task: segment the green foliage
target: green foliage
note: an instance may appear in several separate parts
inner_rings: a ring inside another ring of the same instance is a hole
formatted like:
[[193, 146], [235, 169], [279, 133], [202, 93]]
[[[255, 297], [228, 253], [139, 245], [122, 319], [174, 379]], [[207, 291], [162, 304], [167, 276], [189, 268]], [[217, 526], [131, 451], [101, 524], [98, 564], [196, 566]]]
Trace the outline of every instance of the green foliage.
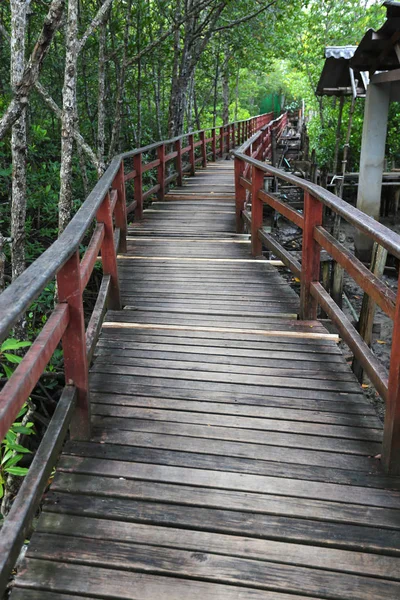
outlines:
[[5, 438], [0, 444], [0, 500], [4, 494], [4, 488], [8, 475], [21, 476], [27, 475], [28, 469], [24, 467], [18, 466], [25, 453], [31, 453], [31, 451], [18, 443], [18, 436], [22, 435], [32, 435], [34, 426], [33, 422], [28, 422], [23, 426], [22, 419], [28, 410], [26, 405], [24, 405], [18, 415], [16, 421], [7, 433]]
[[[28, 409], [26, 403], [20, 411], [16, 421], [7, 433], [5, 438], [0, 444], [0, 500], [4, 494], [4, 486], [8, 475], [23, 476], [28, 472], [28, 469], [18, 466], [24, 455], [31, 451], [18, 443], [18, 436], [22, 435], [32, 435], [34, 423], [30, 422], [23, 424], [22, 420]], [[17, 340], [12, 338], [7, 338], [2, 344], [0, 350], [0, 363], [8, 379], [13, 374], [13, 368], [22, 361], [22, 357], [14, 352], [30, 346], [30, 342]]]

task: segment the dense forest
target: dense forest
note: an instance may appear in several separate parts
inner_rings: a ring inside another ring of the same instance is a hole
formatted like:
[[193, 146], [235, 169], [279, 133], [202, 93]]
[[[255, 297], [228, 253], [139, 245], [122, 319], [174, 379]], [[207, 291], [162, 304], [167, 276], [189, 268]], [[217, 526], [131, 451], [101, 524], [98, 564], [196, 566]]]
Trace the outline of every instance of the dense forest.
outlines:
[[[316, 97], [315, 89], [322, 68], [325, 45], [357, 44], [368, 27], [378, 28], [386, 15], [379, 2], [359, 0], [177, 0], [11, 0], [0, 5], [0, 291], [19, 275], [63, 230], [111, 159], [116, 153], [189, 131], [247, 118], [272, 109], [299, 108], [303, 100], [310, 116], [309, 133], [320, 165], [332, 165], [338, 106], [334, 99]], [[36, 302], [14, 335], [23, 342], [6, 342], [2, 349], [3, 378], [8, 377], [18, 359], [14, 351], [27, 344], [44, 323], [54, 303], [54, 286], [50, 285]], [[362, 124], [363, 102], [358, 102], [351, 142], [350, 165], [357, 166]], [[399, 146], [395, 133], [400, 115], [394, 107], [389, 132], [389, 152], [396, 158]], [[53, 370], [61, 359], [61, 352], [53, 358]], [[348, 108], [346, 104], [342, 123], [345, 130]]]

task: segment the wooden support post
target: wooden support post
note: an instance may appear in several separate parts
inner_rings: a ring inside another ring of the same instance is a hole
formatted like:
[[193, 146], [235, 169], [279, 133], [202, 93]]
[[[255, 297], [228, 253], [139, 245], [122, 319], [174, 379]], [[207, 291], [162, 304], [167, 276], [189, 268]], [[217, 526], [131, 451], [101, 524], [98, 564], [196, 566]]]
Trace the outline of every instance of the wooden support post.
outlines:
[[160, 163], [157, 168], [157, 181], [160, 188], [157, 194], [158, 200], [163, 201], [165, 196], [165, 170], [166, 172], [165, 165], [165, 145], [163, 142], [157, 149], [157, 156]]
[[190, 169], [190, 173], [193, 177], [195, 174], [195, 154], [194, 139], [194, 135], [190, 133], [188, 137], [189, 141], [189, 147], [190, 145], [189, 154]]
[[386, 400], [386, 407], [383, 442], [382, 461], [386, 471], [393, 475], [400, 475], [400, 275], [399, 282], [393, 328], [391, 357], [388, 384], [388, 392]]
[[243, 174], [245, 166], [245, 162], [236, 157], [235, 156], [234, 166], [235, 172], [235, 194], [236, 216], [236, 233], [243, 233], [244, 225], [242, 214], [245, 205], [246, 199], [246, 191], [244, 187], [240, 184], [240, 178]]
[[224, 149], [224, 127], [220, 127], [220, 154], [221, 158], [223, 157]]
[[183, 176], [182, 155], [182, 141], [180, 137], [179, 139], [175, 141], [175, 151], [177, 152], [176, 161], [176, 170], [178, 175], [176, 180], [178, 186], [182, 186], [183, 182]]
[[227, 133], [226, 137], [227, 141], [226, 146], [226, 152], [229, 153], [230, 149], [230, 139], [231, 129], [229, 124], [227, 124], [226, 127], [226, 133]]
[[[358, 327], [358, 331], [368, 346], [371, 346], [372, 340], [372, 334], [376, 303], [364, 292]], [[383, 274], [387, 258], [387, 250], [375, 242], [373, 248], [371, 265], [370, 270], [376, 277], [381, 278]], [[352, 368], [359, 381], [362, 383], [363, 379], [363, 369], [358, 360], [354, 357], [352, 365]]]
[[258, 230], [262, 227], [263, 219], [263, 202], [258, 197], [258, 192], [263, 189], [264, 173], [256, 167], [252, 167], [252, 183], [251, 192], [252, 198], [251, 221], [251, 250], [253, 256], [260, 256], [262, 253], [262, 243], [258, 237]]
[[317, 303], [310, 293], [310, 285], [312, 282], [319, 281], [320, 269], [320, 247], [314, 239], [314, 227], [322, 225], [323, 208], [323, 204], [313, 197], [309, 192], [304, 191], [304, 224], [302, 245], [301, 276], [300, 315], [300, 319], [309, 320], [315, 320], [317, 317]]
[[232, 123], [231, 127], [232, 131], [231, 139], [232, 143], [232, 149], [235, 148], [236, 143], [235, 138], [235, 123]]
[[212, 159], [214, 163], [217, 159], [217, 150], [216, 148], [217, 146], [216, 141], [217, 143], [216, 136], [216, 129], [215, 126], [212, 130]]
[[120, 229], [120, 235], [118, 252], [122, 253], [126, 253], [127, 249], [127, 244], [126, 240], [127, 232], [126, 197], [124, 178], [124, 164], [121, 160], [121, 165], [112, 185], [112, 189], [116, 189], [118, 194], [118, 199], [116, 204], [114, 213], [115, 215], [115, 226]]
[[143, 213], [143, 181], [142, 160], [142, 156], [140, 152], [139, 154], [135, 155], [133, 159], [134, 165], [134, 170], [136, 173], [134, 179], [134, 199], [136, 200], [137, 204], [135, 211], [135, 219], [139, 220], [142, 219]]
[[86, 350], [86, 342], [81, 280], [79, 251], [76, 251], [60, 270], [57, 275], [57, 285], [58, 299], [60, 303], [67, 303], [69, 307], [69, 322], [62, 338], [64, 361], [65, 381], [66, 385], [74, 385], [77, 390], [77, 404], [71, 421], [70, 430], [72, 439], [90, 439], [90, 426], [91, 428], [87, 357]]
[[207, 156], [206, 137], [204, 129], [203, 131], [200, 131], [201, 148], [202, 158], [202, 167], [205, 168], [207, 167]]
[[111, 211], [110, 198], [109, 194], [107, 194], [98, 210], [96, 217], [98, 223], [104, 223], [104, 231], [105, 233], [101, 248], [103, 274], [110, 275], [111, 279], [110, 284], [108, 300], [108, 308], [112, 310], [121, 310], [121, 304], [119, 283], [117, 263], [114, 242], [114, 236], [113, 223]]

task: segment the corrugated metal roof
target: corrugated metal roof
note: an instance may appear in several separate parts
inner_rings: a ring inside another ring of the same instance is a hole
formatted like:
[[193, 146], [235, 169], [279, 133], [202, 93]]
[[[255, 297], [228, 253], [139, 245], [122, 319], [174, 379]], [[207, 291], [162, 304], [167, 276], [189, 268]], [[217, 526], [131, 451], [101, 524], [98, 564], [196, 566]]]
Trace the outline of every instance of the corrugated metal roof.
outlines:
[[325, 58], [344, 59], [348, 60], [352, 58], [358, 46], [329, 46], [325, 48]]
[[[324, 65], [316, 90], [318, 95], [328, 95], [332, 96], [353, 95], [350, 73], [350, 60], [353, 56], [358, 46], [328, 46], [325, 50], [326, 59]], [[359, 72], [355, 72], [355, 77], [357, 84], [357, 95], [361, 96], [365, 95], [366, 89], [366, 82]]]

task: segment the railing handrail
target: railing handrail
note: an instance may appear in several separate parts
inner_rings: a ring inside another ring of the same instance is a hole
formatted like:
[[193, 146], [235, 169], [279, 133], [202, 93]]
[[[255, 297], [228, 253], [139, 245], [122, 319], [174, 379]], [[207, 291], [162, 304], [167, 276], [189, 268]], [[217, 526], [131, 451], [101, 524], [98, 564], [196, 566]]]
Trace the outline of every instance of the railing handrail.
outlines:
[[277, 127], [286, 117], [286, 113], [282, 113], [280, 116], [266, 124], [257, 131], [238, 148], [234, 151], [232, 151], [232, 154], [236, 153], [237, 154], [244, 154], [246, 150], [250, 147], [261, 137], [263, 132], [268, 129], [273, 129]]
[[0, 343], [4, 340], [11, 328], [43, 290], [50, 280], [55, 277], [56, 273], [68, 260], [77, 249], [93, 220], [121, 165], [124, 160], [150, 151], [165, 145], [174, 143], [190, 135], [195, 135], [203, 132], [220, 129], [221, 127], [228, 128], [234, 125], [252, 122], [265, 115], [258, 116], [224, 125], [186, 133], [176, 137], [139, 148], [115, 156], [108, 167], [91, 192], [58, 239], [46, 250], [9, 286], [0, 295]]
[[[242, 233], [245, 220], [251, 226], [251, 249], [254, 256], [261, 255], [263, 244], [282, 260], [287, 267], [300, 279], [300, 319], [312, 320], [318, 317], [318, 305], [336, 326], [341, 336], [353, 352], [355, 360], [354, 367], [360, 379], [361, 373], [359, 368], [364, 369], [378, 392], [386, 402], [386, 408], [382, 452], [382, 460], [386, 470], [394, 474], [400, 474], [400, 277], [397, 294], [390, 289], [323, 226], [323, 211], [324, 205], [352, 225], [362, 234], [399, 259], [400, 255], [400, 236], [377, 221], [318, 185], [262, 162], [270, 143], [270, 136], [263, 134], [265, 127], [237, 150], [232, 151], [235, 161], [235, 186], [237, 231]], [[369, 330], [366, 325], [358, 331], [341, 309], [340, 298], [335, 302], [320, 282], [321, 250], [325, 250], [335, 264], [335, 270], [344, 270], [361, 287], [371, 303], [377, 304], [394, 322], [389, 372], [372, 351], [368, 344], [372, 327], [370, 303], [368, 307]], [[263, 230], [263, 204], [267, 204], [302, 230], [301, 264], [275, 237]], [[282, 200], [279, 195], [265, 189], [264, 180], [266, 174], [304, 190], [304, 202], [303, 211], [296, 210]], [[245, 208], [251, 197], [251, 216]]]
[[[260, 161], [247, 155], [242, 152], [243, 145], [240, 149], [231, 151], [233, 156], [259, 169], [265, 173], [279, 178], [288, 183], [295, 185], [308, 192], [320, 201], [327, 207], [335, 212], [342, 217], [348, 222], [353, 225], [372, 238], [396, 257], [400, 259], [400, 236], [378, 221], [349, 204], [324, 188], [297, 176]], [[254, 135], [255, 140], [259, 137]]]

